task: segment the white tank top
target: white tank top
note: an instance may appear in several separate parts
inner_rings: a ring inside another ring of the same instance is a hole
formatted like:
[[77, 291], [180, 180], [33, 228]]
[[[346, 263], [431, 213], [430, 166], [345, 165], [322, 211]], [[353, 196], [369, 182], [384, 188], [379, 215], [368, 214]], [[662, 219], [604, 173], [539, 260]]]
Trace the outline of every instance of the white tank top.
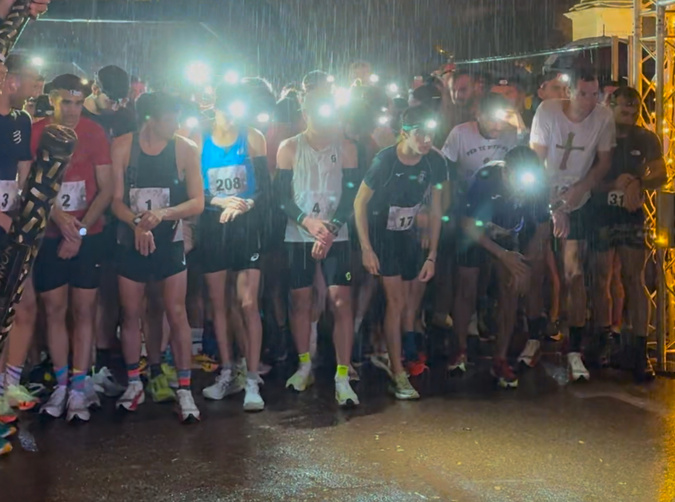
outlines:
[[[332, 219], [339, 204], [342, 193], [342, 174], [343, 164], [340, 143], [333, 144], [320, 151], [314, 150], [307, 141], [304, 132], [296, 136], [297, 145], [292, 184], [294, 201], [303, 212], [310, 217], [328, 221]], [[300, 225], [296, 222], [289, 219], [286, 227], [285, 242], [314, 242], [315, 238]], [[334, 241], [348, 241], [348, 229], [346, 223], [340, 230]]]

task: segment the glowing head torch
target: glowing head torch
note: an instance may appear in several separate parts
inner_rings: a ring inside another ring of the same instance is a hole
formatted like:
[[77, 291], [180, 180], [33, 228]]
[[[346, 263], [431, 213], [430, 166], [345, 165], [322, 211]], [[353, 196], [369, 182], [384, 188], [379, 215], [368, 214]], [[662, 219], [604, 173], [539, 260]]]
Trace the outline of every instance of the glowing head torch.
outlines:
[[227, 108], [228, 111], [234, 119], [239, 119], [245, 116], [246, 112], [246, 105], [242, 101], [238, 100], [231, 103]]
[[318, 109], [318, 113], [319, 117], [324, 118], [328, 118], [332, 116], [334, 112], [334, 107], [329, 104], [322, 104]]
[[196, 117], [190, 117], [186, 119], [185, 124], [187, 128], [192, 129], [196, 129], [199, 125], [199, 119]]
[[224, 78], [224, 80], [227, 84], [234, 85], [240, 82], [240, 77], [237, 72], [233, 70], [230, 70], [225, 73]]
[[265, 124], [269, 122], [270, 120], [270, 115], [267, 113], [262, 112], [264, 113], [259, 113], [256, 118], [257, 122], [263, 124]]
[[388, 124], [390, 120], [391, 119], [387, 116], [385, 115], [378, 117], [378, 121], [379, 125], [384, 126]]

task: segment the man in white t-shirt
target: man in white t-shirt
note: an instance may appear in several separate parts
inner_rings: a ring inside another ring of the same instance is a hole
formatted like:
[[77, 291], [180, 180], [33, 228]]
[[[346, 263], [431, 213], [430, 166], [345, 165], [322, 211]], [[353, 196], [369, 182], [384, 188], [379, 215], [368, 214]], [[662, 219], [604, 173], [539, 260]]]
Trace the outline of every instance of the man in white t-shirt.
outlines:
[[545, 163], [552, 194], [551, 199], [553, 209], [554, 236], [563, 239], [563, 258], [568, 296], [568, 311], [570, 338], [570, 351], [568, 355], [568, 363], [573, 380], [589, 379], [589, 374], [581, 358], [581, 341], [586, 322], [586, 293], [583, 268], [586, 240], [594, 219], [587, 203], [591, 191], [606, 175], [610, 169], [613, 149], [616, 143], [615, 126], [611, 110], [598, 105], [599, 85], [596, 75], [582, 72], [571, 80], [571, 94], [569, 100], [549, 100], [542, 103], [536, 112], [531, 133], [531, 146]]

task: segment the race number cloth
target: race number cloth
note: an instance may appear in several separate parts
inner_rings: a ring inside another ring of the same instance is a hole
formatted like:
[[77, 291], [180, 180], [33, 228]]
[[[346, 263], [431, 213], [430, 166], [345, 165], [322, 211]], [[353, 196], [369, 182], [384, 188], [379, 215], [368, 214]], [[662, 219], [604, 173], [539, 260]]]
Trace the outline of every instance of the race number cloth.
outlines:
[[225, 197], [234, 196], [241, 197], [242, 194], [248, 191], [248, 184], [247, 167], [244, 165], [233, 165], [216, 168], [211, 168], [207, 170], [208, 182], [208, 189], [211, 194], [216, 197]]
[[18, 205], [18, 182], [11, 180], [0, 181], [0, 212], [9, 212], [15, 209]]

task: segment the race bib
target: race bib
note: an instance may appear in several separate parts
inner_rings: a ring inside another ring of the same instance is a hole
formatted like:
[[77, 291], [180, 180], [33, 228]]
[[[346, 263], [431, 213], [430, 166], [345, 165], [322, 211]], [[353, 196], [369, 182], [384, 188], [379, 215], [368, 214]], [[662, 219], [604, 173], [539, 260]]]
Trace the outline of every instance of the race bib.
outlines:
[[413, 207], [405, 207], [391, 206], [389, 210], [387, 229], [393, 231], [404, 231], [410, 229], [415, 222], [415, 218], [420, 208], [420, 204]]
[[75, 181], [71, 182], [63, 182], [57, 197], [56, 205], [59, 209], [65, 212], [75, 212], [85, 210], [88, 208], [86, 193], [86, 185], [85, 181]]
[[147, 211], [166, 208], [170, 206], [170, 188], [132, 188], [129, 192], [130, 205], [131, 211], [137, 214]]
[[18, 204], [18, 185], [16, 181], [12, 180], [4, 180], [0, 182], [0, 212], [7, 212], [15, 209]]
[[624, 206], [624, 193], [621, 191], [612, 191], [608, 193], [607, 205], [611, 206], [622, 207]]
[[247, 173], [246, 166], [242, 165], [236, 165], [209, 169], [207, 173], [208, 177], [208, 185], [210, 193], [215, 196], [237, 196], [243, 193], [247, 190]]
[[306, 201], [306, 207], [310, 210], [305, 212], [311, 216], [309, 217], [329, 221], [334, 215], [339, 201], [337, 195], [334, 193], [312, 192], [308, 194]]

